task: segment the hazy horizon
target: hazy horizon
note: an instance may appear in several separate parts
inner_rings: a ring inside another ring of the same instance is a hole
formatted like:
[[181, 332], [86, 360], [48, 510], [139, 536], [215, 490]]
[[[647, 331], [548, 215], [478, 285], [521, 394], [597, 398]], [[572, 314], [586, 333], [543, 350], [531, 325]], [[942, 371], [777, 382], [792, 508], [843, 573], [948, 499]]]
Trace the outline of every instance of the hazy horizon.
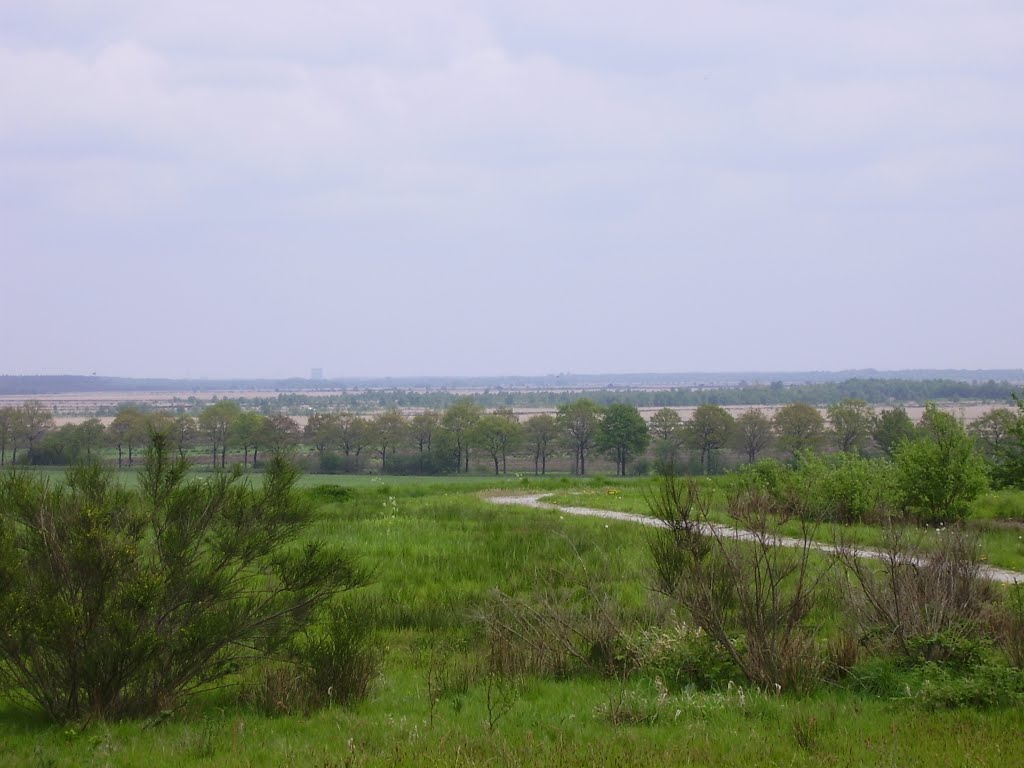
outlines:
[[323, 367], [325, 378], [431, 376], [543, 376], [559, 371], [805, 371], [1020, 368], [1020, 280], [1024, 275], [1024, 6], [1005, 0], [905, 4], [640, 0], [627, 6], [602, 0], [354, 3], [183, 0], [174, 4], [14, 0], [0, 5], [0, 269], [7, 290], [0, 370], [11, 375], [87, 375], [215, 379], [304, 377]]

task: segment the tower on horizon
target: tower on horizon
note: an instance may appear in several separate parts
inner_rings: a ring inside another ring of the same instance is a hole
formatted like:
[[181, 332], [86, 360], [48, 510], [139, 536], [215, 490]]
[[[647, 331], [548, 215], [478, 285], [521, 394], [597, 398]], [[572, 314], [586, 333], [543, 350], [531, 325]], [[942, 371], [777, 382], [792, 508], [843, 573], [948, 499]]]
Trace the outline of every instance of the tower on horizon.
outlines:
[[311, 380], [318, 381], [323, 379], [323, 368], [312, 368], [310, 376]]

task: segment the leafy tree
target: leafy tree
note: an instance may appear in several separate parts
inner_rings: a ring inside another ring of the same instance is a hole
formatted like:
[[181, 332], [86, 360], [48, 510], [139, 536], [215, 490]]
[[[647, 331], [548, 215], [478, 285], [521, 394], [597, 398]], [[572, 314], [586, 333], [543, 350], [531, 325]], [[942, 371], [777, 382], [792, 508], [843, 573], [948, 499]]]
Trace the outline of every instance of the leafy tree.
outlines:
[[388, 451], [405, 439], [408, 429], [408, 423], [404, 415], [398, 409], [390, 409], [379, 414], [370, 422], [372, 435], [377, 448], [377, 452], [381, 459], [381, 472], [386, 473]]
[[654, 441], [654, 449], [659, 464], [668, 468], [674, 467], [680, 451], [686, 440], [686, 436], [682, 420], [678, 412], [671, 408], [666, 407], [658, 410], [651, 417], [649, 425], [649, 432]]
[[894, 454], [900, 493], [904, 507], [913, 512], [921, 523], [945, 523], [957, 521], [967, 516], [970, 503], [987, 488], [987, 476], [984, 462], [960, 421], [950, 414], [943, 412], [934, 403], [928, 403], [922, 420], [920, 440], [901, 442]]
[[302, 435], [302, 431], [295, 419], [285, 414], [278, 413], [266, 417], [263, 423], [260, 443], [266, 447], [275, 455], [284, 455], [294, 450], [298, 445]]
[[410, 420], [409, 433], [413, 443], [417, 448], [419, 456], [419, 470], [421, 474], [424, 470], [424, 456], [430, 452], [434, 435], [439, 428], [440, 420], [439, 414], [434, 411], [424, 411], [413, 416]]
[[17, 423], [19, 436], [24, 445], [28, 447], [29, 464], [34, 463], [34, 449], [37, 441], [54, 428], [54, 420], [51, 411], [38, 401], [27, 401], [20, 409], [20, 417]]
[[311, 506], [293, 490], [297, 472], [276, 458], [258, 489], [242, 481], [238, 473], [221, 473], [202, 481], [186, 479], [188, 464], [172, 458], [167, 437], [155, 436], [136, 491], [127, 491], [96, 465], [70, 470], [63, 484], [55, 486], [30, 473], [0, 475], [0, 644], [0, 691], [33, 702], [55, 721], [148, 716], [176, 708], [184, 698], [216, 685], [254, 662], [277, 657], [319, 614], [319, 608], [340, 591], [366, 583], [350, 556], [314, 542], [298, 544], [314, 516]]
[[168, 433], [172, 443], [178, 452], [180, 458], [185, 458], [185, 452], [195, 444], [198, 436], [198, 427], [195, 418], [186, 414], [182, 414], [173, 419]]
[[91, 459], [93, 450], [99, 449], [103, 445], [105, 434], [105, 428], [102, 422], [96, 418], [90, 418], [78, 425], [74, 436], [74, 457], [76, 461], [83, 458], [87, 460]]
[[732, 436], [735, 425], [735, 419], [721, 406], [705, 403], [697, 408], [689, 420], [685, 423], [684, 428], [688, 444], [700, 453], [701, 468], [705, 472], [709, 472], [712, 452], [728, 444]]
[[1017, 408], [1017, 413], [1013, 422], [1008, 425], [1009, 431], [1006, 439], [1000, 446], [997, 452], [996, 471], [996, 481], [1003, 486], [1011, 486], [1024, 489], [1024, 398], [1014, 393], [1013, 398]]
[[734, 443], [738, 449], [746, 455], [749, 463], [753, 464], [757, 459], [758, 454], [769, 447], [773, 439], [772, 421], [761, 411], [756, 409], [750, 409], [736, 418], [734, 433]]
[[602, 416], [601, 408], [590, 399], [582, 398], [557, 408], [556, 422], [563, 438], [574, 454], [574, 474], [585, 475], [586, 457], [595, 439]]
[[1024, 408], [1018, 400], [1018, 412], [1005, 408], [994, 409], [969, 425], [968, 431], [975, 440], [979, 451], [990, 465], [993, 481], [997, 487], [1019, 486], [1024, 488]]
[[595, 444], [597, 449], [612, 456], [616, 464], [616, 475], [625, 476], [627, 463], [630, 457], [643, 453], [649, 442], [649, 433], [647, 425], [636, 406], [619, 403], [608, 405], [598, 428]]
[[354, 456], [358, 458], [364, 448], [370, 443], [372, 436], [369, 422], [363, 418], [347, 412], [342, 412], [338, 416], [337, 442], [346, 457]]
[[[14, 446], [16, 437], [19, 431], [20, 414], [18, 409], [9, 406], [0, 408], [0, 467], [6, 463], [6, 454], [8, 446]], [[16, 447], [15, 450], [15, 455], [13, 460], [16, 461]]]
[[310, 415], [303, 431], [304, 438], [308, 444], [312, 445], [317, 452], [320, 466], [323, 467], [325, 450], [330, 446], [338, 442], [339, 424], [338, 414], [334, 413], [317, 412]]
[[875, 424], [875, 415], [873, 409], [862, 400], [856, 399], [847, 399], [827, 407], [828, 420], [831, 427], [831, 435], [837, 447], [844, 452], [857, 452], [862, 449], [870, 438]]
[[455, 457], [457, 473], [464, 465], [464, 471], [468, 473], [469, 469], [469, 457], [471, 438], [472, 433], [483, 412], [481, 407], [470, 397], [463, 397], [458, 399], [447, 408], [442, 416], [440, 425], [447, 438]]
[[824, 436], [825, 421], [817, 409], [805, 403], [797, 402], [782, 407], [776, 413], [773, 420], [777, 446], [794, 457], [802, 450], [818, 450]]
[[517, 446], [521, 438], [522, 429], [514, 415], [510, 418], [508, 413], [496, 413], [483, 415], [477, 422], [472, 433], [472, 442], [480, 447], [493, 459], [495, 475], [499, 474], [499, 467], [503, 474], [506, 470], [506, 464], [507, 454]]
[[121, 408], [107, 429], [107, 433], [112, 444], [118, 449], [118, 468], [122, 467], [124, 449], [127, 449], [129, 468], [133, 466], [134, 460], [134, 450], [148, 438], [148, 432], [145, 415], [137, 408], [133, 406], [127, 406]]
[[525, 438], [531, 447], [535, 464], [535, 474], [546, 474], [546, 462], [554, 453], [554, 445], [559, 432], [555, 418], [549, 414], [538, 414], [528, 419], [524, 425]]
[[218, 449], [220, 447], [220, 464], [222, 468], [226, 466], [226, 452], [232, 430], [242, 411], [236, 402], [229, 400], [222, 400], [205, 408], [201, 413], [198, 419], [199, 428], [209, 440], [212, 448], [213, 464], [216, 465]]
[[913, 421], [902, 407], [883, 410], [879, 413], [872, 431], [872, 436], [875, 442], [887, 456], [892, 457], [900, 444], [904, 441], [914, 440], [915, 434], [915, 429]]
[[256, 412], [249, 411], [239, 413], [235, 419], [232, 430], [232, 440], [235, 446], [243, 448], [243, 467], [248, 467], [250, 449], [254, 453], [253, 463], [255, 467], [256, 461], [255, 455], [266, 432], [268, 417]]

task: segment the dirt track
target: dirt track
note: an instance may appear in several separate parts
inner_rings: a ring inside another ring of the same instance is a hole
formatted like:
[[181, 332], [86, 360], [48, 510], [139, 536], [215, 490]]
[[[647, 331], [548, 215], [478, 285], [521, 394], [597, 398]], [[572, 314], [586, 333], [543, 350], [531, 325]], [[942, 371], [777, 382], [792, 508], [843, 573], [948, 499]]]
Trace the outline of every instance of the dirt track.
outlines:
[[[505, 505], [518, 505], [575, 515], [600, 518], [655, 527], [666, 527], [662, 521], [654, 518], [636, 514], [572, 506], [561, 506], [541, 501], [544, 497], [551, 494], [545, 493], [486, 497], [489, 502]], [[1024, 582], [1024, 573], [983, 565], [979, 568], [981, 576], [992, 581], [1010, 584]], [[740, 541], [752, 541], [755, 537], [750, 532], [716, 524], [702, 526], [706, 530], [712, 530]], [[858, 557], [876, 559], [882, 559], [883, 555], [879, 551], [865, 548], [851, 548], [850, 552]], [[777, 537], [774, 542], [781, 546], [800, 548], [804, 545], [801, 540], [788, 537]], [[839, 550], [835, 545], [819, 542], [812, 542], [811, 547], [824, 553], [835, 553]]]

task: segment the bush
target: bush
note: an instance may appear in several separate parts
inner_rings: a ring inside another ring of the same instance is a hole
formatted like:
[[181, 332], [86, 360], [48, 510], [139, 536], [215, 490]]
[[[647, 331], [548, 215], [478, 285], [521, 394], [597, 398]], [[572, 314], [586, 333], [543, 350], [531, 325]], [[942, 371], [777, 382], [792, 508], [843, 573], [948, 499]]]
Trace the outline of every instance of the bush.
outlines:
[[382, 653], [374, 630], [374, 609], [370, 606], [354, 603], [343, 603], [329, 607], [324, 620], [315, 627], [309, 627], [288, 649], [285, 661], [270, 662], [260, 667], [255, 681], [243, 689], [241, 698], [265, 715], [305, 714], [330, 703], [347, 704], [365, 698], [380, 669]]
[[974, 443], [958, 420], [929, 403], [922, 424], [923, 438], [899, 445], [894, 455], [897, 471], [898, 487], [903, 505], [916, 516], [919, 522], [931, 524], [946, 524], [963, 519], [969, 514], [971, 502], [986, 490], [988, 482], [985, 463], [976, 450]]
[[295, 545], [314, 515], [312, 506], [292, 489], [298, 474], [279, 457], [270, 462], [261, 487], [255, 489], [236, 472], [186, 482], [187, 463], [172, 459], [167, 438], [157, 434], [149, 448], [138, 491], [126, 491], [98, 466], [71, 469], [64, 483], [52, 486], [38, 476], [11, 471], [0, 480], [0, 678], [56, 721], [144, 716], [176, 708], [184, 698], [287, 646], [315, 620], [318, 608], [340, 591], [365, 583], [349, 556], [314, 543]]
[[840, 546], [836, 556], [849, 578], [838, 580], [845, 593], [846, 611], [863, 639], [914, 662], [937, 661], [969, 666], [981, 653], [978, 644], [982, 622], [994, 597], [993, 586], [979, 577], [979, 555], [977, 541], [955, 528], [935, 534], [935, 547], [924, 547], [919, 536], [915, 541], [907, 529], [892, 527], [886, 531], [886, 542], [880, 553], [879, 562], [865, 559], [854, 549]]
[[[705, 632], [698, 627], [690, 626], [682, 622], [677, 622], [665, 628], [651, 628], [640, 631], [627, 639], [626, 644], [630, 658], [630, 665], [649, 677], [659, 679], [676, 689], [693, 687], [702, 691], [725, 685], [743, 674], [726, 652]], [[734, 639], [738, 646], [742, 650], [742, 640]]]
[[684, 494], [677, 479], [665, 476], [659, 492], [648, 495], [650, 511], [663, 521], [664, 529], [651, 538], [658, 588], [681, 603], [695, 624], [715, 640], [751, 683], [769, 690], [806, 690], [817, 684], [823, 663], [806, 621], [817, 601], [819, 586], [828, 568], [817, 568], [810, 557], [813, 528], [804, 524], [798, 548], [780, 545], [779, 525], [787, 521], [770, 497], [760, 487], [749, 488], [729, 498], [728, 509], [742, 535], [708, 522], [709, 501], [693, 483]]
[[891, 462], [883, 459], [866, 459], [847, 453], [822, 456], [810, 451], [798, 453], [795, 467], [788, 467], [774, 460], [764, 460], [745, 467], [741, 473], [746, 481], [766, 491], [776, 503], [783, 514], [798, 514], [806, 520], [849, 524], [884, 520], [898, 503], [895, 470]]

